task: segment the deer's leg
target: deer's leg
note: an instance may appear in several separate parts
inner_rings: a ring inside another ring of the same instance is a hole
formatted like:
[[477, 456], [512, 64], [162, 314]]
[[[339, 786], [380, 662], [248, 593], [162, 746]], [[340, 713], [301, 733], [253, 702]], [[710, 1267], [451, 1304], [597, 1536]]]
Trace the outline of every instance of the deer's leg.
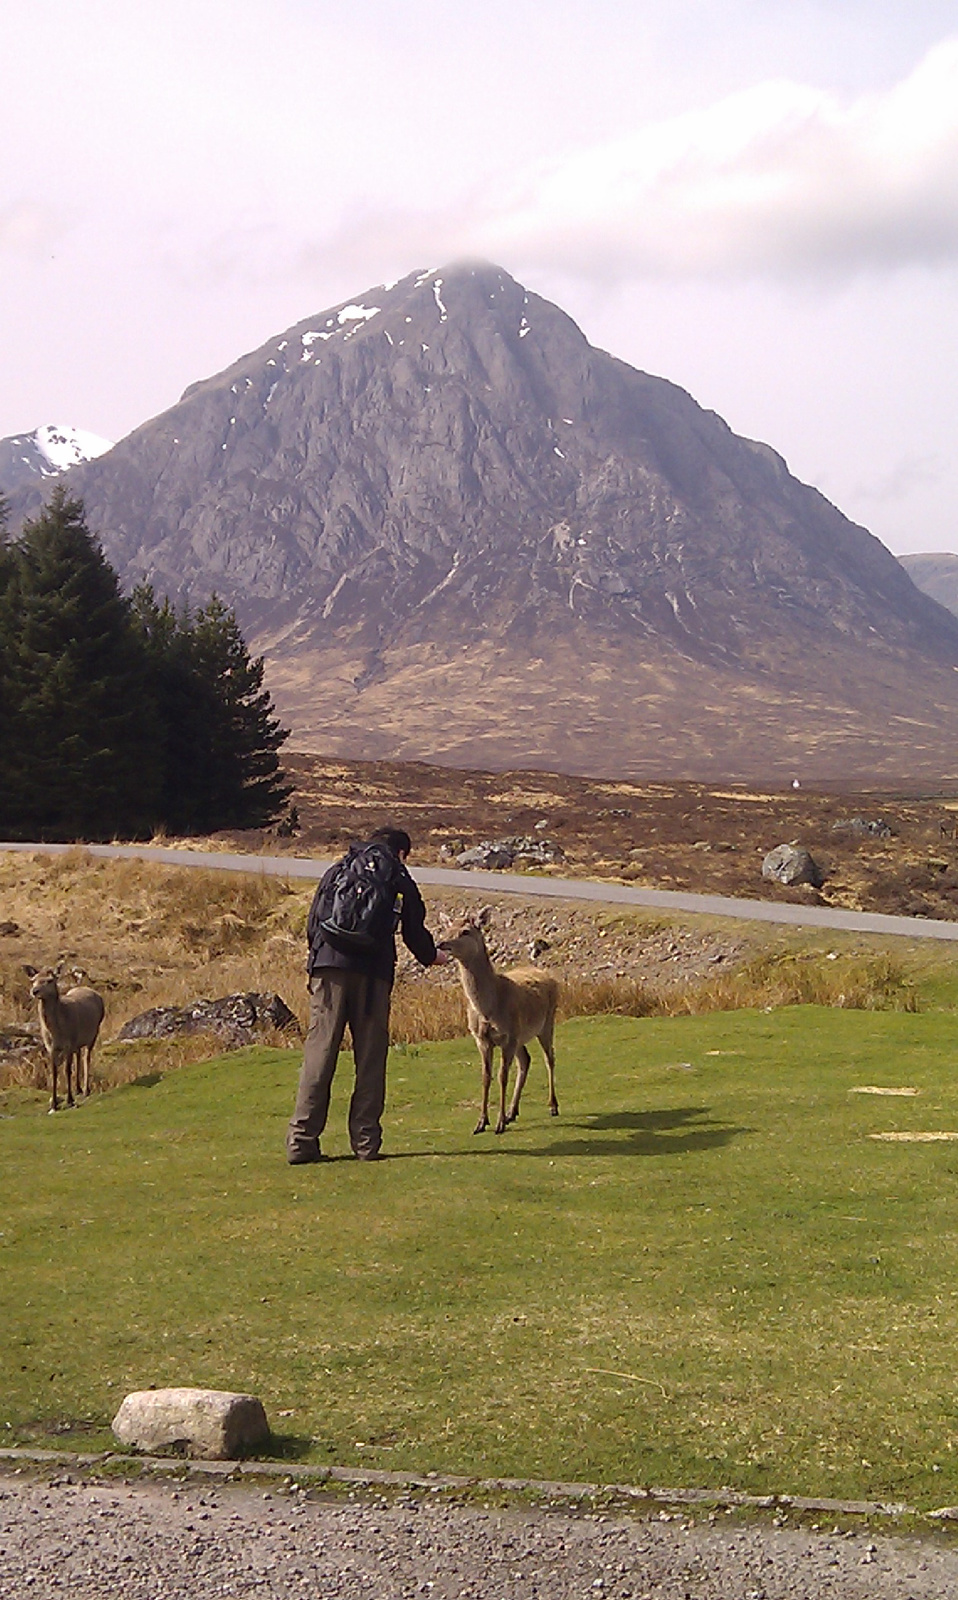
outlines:
[[499, 1113], [495, 1130], [496, 1134], [502, 1134], [507, 1126], [506, 1105], [506, 1098], [509, 1072], [516, 1047], [510, 1042], [502, 1044], [501, 1051], [501, 1059], [498, 1077], [499, 1091]]
[[77, 1053], [68, 1049], [65, 1053], [65, 1068], [67, 1099], [67, 1106], [71, 1108], [75, 1105], [73, 1086], [74, 1065], [77, 1061]]
[[480, 1118], [474, 1131], [477, 1134], [484, 1132], [489, 1126], [488, 1106], [492, 1071], [492, 1061], [493, 1047], [487, 1040], [478, 1041], [481, 1059], [482, 1089]]
[[551, 1116], [558, 1116], [559, 1110], [555, 1085], [555, 1059], [553, 1039], [555, 1018], [553, 1013], [548, 1019], [542, 1031], [538, 1036], [545, 1055], [548, 1075], [549, 1095], [548, 1105]]
[[510, 1123], [516, 1120], [518, 1115], [521, 1095], [526, 1081], [530, 1065], [530, 1054], [525, 1045], [519, 1044], [516, 1051], [517, 1071], [515, 1087], [507, 1119]]
[[90, 1074], [90, 1066], [91, 1046], [81, 1046], [78, 1052], [77, 1061], [77, 1094], [85, 1097], [89, 1096]]
[[59, 1107], [58, 1096], [58, 1054], [54, 1049], [50, 1054], [51, 1082], [52, 1086], [50, 1110], [51, 1114], [57, 1112]]

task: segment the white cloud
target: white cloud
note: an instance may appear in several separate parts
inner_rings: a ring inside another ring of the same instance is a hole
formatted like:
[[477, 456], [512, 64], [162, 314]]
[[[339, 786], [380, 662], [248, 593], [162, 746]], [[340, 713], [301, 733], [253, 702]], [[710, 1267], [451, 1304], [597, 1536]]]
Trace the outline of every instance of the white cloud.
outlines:
[[882, 505], [907, 500], [917, 491], [934, 486], [943, 478], [947, 470], [947, 462], [939, 453], [920, 455], [911, 454], [904, 456], [887, 471], [856, 485], [852, 492], [857, 499]]
[[485, 196], [466, 231], [463, 247], [523, 265], [542, 265], [609, 281], [638, 276], [840, 275], [866, 268], [951, 262], [958, 260], [958, 38], [938, 44], [909, 76], [887, 91], [851, 98], [785, 81], [764, 82], [704, 108], [646, 126], [629, 136], [588, 148], [519, 174], [495, 197]]

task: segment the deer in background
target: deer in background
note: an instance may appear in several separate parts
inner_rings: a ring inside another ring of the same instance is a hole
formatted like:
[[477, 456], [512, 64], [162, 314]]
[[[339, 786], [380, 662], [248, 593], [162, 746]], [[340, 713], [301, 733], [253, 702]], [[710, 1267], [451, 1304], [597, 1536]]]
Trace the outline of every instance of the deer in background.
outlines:
[[27, 965], [24, 970], [31, 979], [31, 997], [37, 1001], [42, 1042], [50, 1062], [52, 1080], [51, 1113], [58, 1110], [58, 1070], [60, 1063], [64, 1062], [66, 1082], [66, 1103], [71, 1108], [74, 1104], [73, 1081], [74, 1063], [77, 1095], [88, 1095], [90, 1086], [90, 1059], [105, 1012], [104, 1000], [94, 989], [82, 986], [71, 988], [61, 995], [59, 988], [59, 969], [38, 969]]
[[[556, 1116], [559, 1110], [555, 1088], [554, 1026], [560, 986], [552, 975], [534, 966], [499, 973], [493, 966], [480, 927], [468, 922], [456, 936], [439, 941], [439, 947], [449, 952], [458, 963], [460, 980], [466, 997], [468, 1026], [478, 1046], [482, 1067], [482, 1097], [480, 1118], [475, 1130], [479, 1134], [489, 1128], [489, 1099], [493, 1053], [497, 1046], [501, 1051], [499, 1078], [499, 1115], [494, 1132], [501, 1134], [518, 1115], [520, 1100], [530, 1065], [530, 1056], [526, 1044], [537, 1037], [544, 1051], [548, 1073], [550, 1114]], [[512, 1102], [507, 1115], [506, 1100], [509, 1071], [514, 1057], [517, 1061], [517, 1075]]]

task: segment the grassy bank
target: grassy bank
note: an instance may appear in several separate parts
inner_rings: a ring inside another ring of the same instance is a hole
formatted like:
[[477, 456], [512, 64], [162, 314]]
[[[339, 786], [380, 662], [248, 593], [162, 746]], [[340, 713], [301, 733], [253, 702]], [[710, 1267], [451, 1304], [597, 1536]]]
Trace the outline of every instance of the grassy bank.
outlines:
[[[521, 1121], [501, 1139], [471, 1136], [478, 1073], [471, 1045], [460, 1040], [393, 1051], [386, 1162], [369, 1168], [346, 1159], [344, 1127], [349, 1061], [339, 1078], [326, 1164], [290, 1170], [282, 1162], [282, 1138], [299, 1060], [295, 1051], [253, 1050], [104, 1094], [70, 1114], [0, 1119], [0, 1325], [4, 1329], [0, 1435], [7, 1441], [102, 1443], [117, 1401], [131, 1388], [183, 1382], [253, 1390], [264, 1397], [283, 1456], [375, 1466], [713, 1486], [911, 1500], [926, 1506], [958, 1501], [958, 1422], [953, 1353], [958, 1282], [958, 1235], [954, 1223], [958, 1144], [873, 1141], [873, 1132], [958, 1131], [952, 1018], [943, 1014], [875, 1013], [805, 1007], [672, 1018], [594, 1017], [563, 1025], [559, 1041], [559, 1122], [544, 1116], [544, 1073], [535, 1063]], [[916, 1097], [879, 1097], [849, 1092], [861, 1086], [917, 1087]]]

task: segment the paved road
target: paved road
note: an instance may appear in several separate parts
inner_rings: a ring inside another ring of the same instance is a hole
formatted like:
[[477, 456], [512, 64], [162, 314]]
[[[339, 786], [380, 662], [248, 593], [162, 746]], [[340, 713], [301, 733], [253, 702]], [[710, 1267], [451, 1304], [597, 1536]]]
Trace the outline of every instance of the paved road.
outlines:
[[[938, 940], [958, 940], [958, 922], [879, 914], [669, 891], [642, 889], [606, 881], [539, 877], [532, 875], [415, 867], [415, 877], [422, 884], [473, 891], [627, 905], [796, 926]], [[149, 846], [84, 845], [95, 856], [147, 859], [174, 865], [318, 880], [333, 859], [240, 854]], [[60, 853], [77, 847], [70, 844], [0, 843], [0, 851]]]

